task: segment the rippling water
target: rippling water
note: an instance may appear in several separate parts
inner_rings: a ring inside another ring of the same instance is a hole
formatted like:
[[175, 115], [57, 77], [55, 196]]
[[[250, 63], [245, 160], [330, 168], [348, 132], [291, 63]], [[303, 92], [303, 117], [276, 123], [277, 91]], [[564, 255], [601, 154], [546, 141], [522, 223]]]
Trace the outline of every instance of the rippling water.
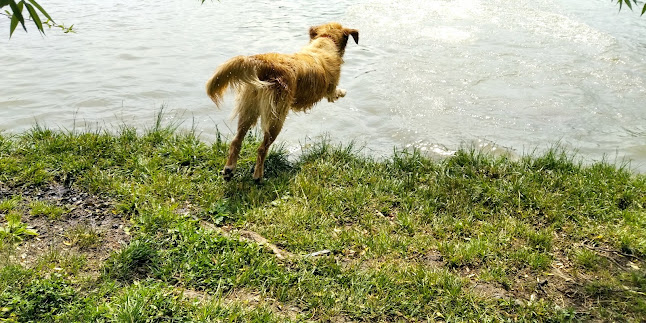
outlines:
[[632, 158], [632, 168], [646, 171], [646, 60], [645, 18], [627, 10], [618, 13], [615, 5], [607, 1], [573, 0], [501, 1], [376, 0], [372, 1], [210, 1], [184, 0], [162, 4], [151, 0], [126, 2], [90, 0], [70, 5], [68, 1], [50, 0], [45, 7], [57, 21], [75, 25], [76, 34], [64, 34], [52, 29], [42, 38], [32, 26], [27, 34], [19, 30], [8, 40], [8, 19], [0, 19], [0, 78], [0, 129], [11, 132], [23, 131], [38, 122], [51, 127], [83, 129], [114, 128], [124, 123], [141, 127], [150, 126], [161, 105], [167, 105], [167, 118], [182, 121], [185, 128], [195, 127], [205, 140], [212, 139], [217, 130], [229, 135], [236, 122], [229, 119], [233, 94], [223, 110], [217, 110], [204, 93], [204, 83], [218, 65], [233, 55], [269, 52], [295, 52], [308, 42], [307, 27], [334, 20], [360, 30], [360, 44], [348, 43], [341, 83], [349, 95], [333, 104], [322, 102], [307, 114], [291, 114], [279, 139], [295, 151], [303, 144], [326, 133], [333, 141], [357, 141], [367, 152], [379, 155], [392, 152], [393, 147], [417, 147], [432, 154], [448, 154], [465, 143], [522, 154], [558, 143], [577, 150], [588, 160]]

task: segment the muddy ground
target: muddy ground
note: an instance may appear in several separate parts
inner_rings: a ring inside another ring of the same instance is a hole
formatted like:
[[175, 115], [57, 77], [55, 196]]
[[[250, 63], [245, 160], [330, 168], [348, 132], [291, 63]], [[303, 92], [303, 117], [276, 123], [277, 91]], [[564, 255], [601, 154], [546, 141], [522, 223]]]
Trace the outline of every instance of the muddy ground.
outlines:
[[[52, 266], [56, 268], [56, 262], [68, 261], [73, 257], [81, 256], [85, 258], [83, 267], [81, 271], [94, 275], [98, 274], [102, 263], [111, 253], [125, 245], [131, 240], [128, 233], [129, 223], [121, 213], [117, 211], [113, 202], [107, 198], [90, 194], [57, 184], [52, 184], [43, 188], [29, 187], [10, 187], [0, 184], [0, 200], [9, 199], [15, 196], [22, 197], [15, 211], [22, 213], [22, 222], [37, 231], [37, 236], [25, 238], [9, 256], [11, 260], [18, 262], [28, 267], [39, 265]], [[29, 209], [29, 204], [38, 201], [58, 206], [65, 210], [59, 218], [52, 218], [41, 215], [32, 215]], [[38, 263], [45, 255], [49, 255], [50, 260], [54, 264], [42, 264]]]

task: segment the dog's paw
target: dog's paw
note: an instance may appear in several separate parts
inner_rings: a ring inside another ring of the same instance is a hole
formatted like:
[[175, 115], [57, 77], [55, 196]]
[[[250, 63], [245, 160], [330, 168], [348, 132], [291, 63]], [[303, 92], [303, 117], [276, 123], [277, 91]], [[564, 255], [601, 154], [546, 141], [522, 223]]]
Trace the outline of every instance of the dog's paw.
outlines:
[[234, 171], [233, 168], [231, 168], [225, 167], [222, 171], [221, 173], [223, 177], [224, 180], [227, 181], [231, 180], [233, 176]]
[[330, 102], [334, 102], [340, 98], [345, 96], [347, 93], [347, 91], [343, 89], [338, 89], [338, 87], [333, 95], [327, 97], [329, 103]]
[[255, 177], [259, 174], [256, 174], [256, 169], [255, 165], [252, 165], [250, 171], [252, 175], [254, 183], [258, 185], [262, 184], [263, 180], [263, 176], [261, 174], [259, 177]]

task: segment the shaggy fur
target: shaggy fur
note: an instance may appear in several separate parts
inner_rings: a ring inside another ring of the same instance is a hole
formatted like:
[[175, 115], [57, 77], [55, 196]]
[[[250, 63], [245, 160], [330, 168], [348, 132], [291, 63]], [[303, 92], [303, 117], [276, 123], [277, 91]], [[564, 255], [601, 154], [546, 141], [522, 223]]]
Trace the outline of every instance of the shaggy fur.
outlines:
[[272, 53], [249, 56], [237, 56], [220, 65], [206, 85], [207, 94], [219, 108], [226, 89], [231, 85], [236, 91], [236, 104], [233, 115], [238, 117], [238, 126], [236, 135], [231, 143], [226, 164], [222, 172], [224, 178], [228, 180], [232, 177], [237, 161], [243, 139], [250, 128], [260, 119], [264, 138], [259, 147], [253, 177], [258, 182], [263, 176], [263, 165], [270, 146], [281, 131], [285, 119], [289, 111], [306, 111], [323, 98], [333, 102], [347, 94], [345, 90], [337, 88], [340, 76], [340, 67], [343, 62], [342, 57], [350, 35], [358, 45], [359, 35], [357, 29], [348, 29], [335, 22], [310, 28], [310, 43], [299, 52], [292, 54], [282, 54]]

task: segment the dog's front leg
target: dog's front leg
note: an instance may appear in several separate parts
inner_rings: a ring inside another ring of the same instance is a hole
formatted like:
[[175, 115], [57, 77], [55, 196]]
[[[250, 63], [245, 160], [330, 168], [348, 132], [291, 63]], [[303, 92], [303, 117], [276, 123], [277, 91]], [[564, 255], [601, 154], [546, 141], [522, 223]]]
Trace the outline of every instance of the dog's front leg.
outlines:
[[346, 90], [338, 88], [335, 88], [335, 89], [332, 93], [327, 96], [327, 100], [330, 102], [334, 102], [340, 98], [345, 96], [347, 92]]

